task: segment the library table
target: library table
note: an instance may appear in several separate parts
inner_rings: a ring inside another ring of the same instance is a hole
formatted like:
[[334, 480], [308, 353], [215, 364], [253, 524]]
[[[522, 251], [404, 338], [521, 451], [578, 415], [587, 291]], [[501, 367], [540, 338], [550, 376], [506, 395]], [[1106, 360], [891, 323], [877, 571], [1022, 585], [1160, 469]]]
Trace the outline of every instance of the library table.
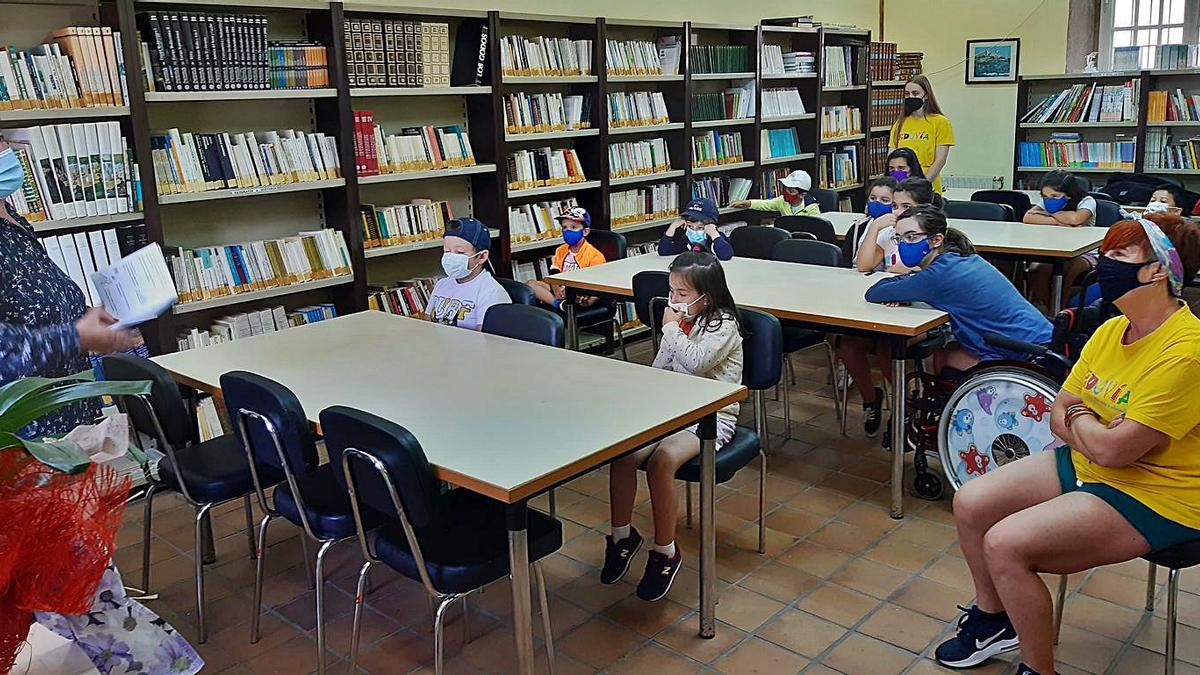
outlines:
[[[528, 501], [535, 496], [698, 421], [702, 439], [700, 631], [705, 638], [715, 635], [715, 412], [747, 395], [745, 387], [373, 311], [367, 311], [273, 333], [154, 358], [180, 383], [220, 396], [219, 376], [233, 370], [248, 370], [282, 383], [295, 393], [318, 434], [320, 411], [340, 404], [363, 410], [403, 425], [417, 437], [439, 479], [507, 504], [509, 549], [514, 599], [514, 630], [521, 673], [533, 673], [531, 606], [526, 525]], [[604, 401], [603, 414], [576, 416], [579, 400]], [[572, 419], [570, 434], [558, 433], [567, 418]]]
[[[948, 314], [925, 306], [891, 307], [867, 302], [864, 298], [867, 289], [886, 274], [866, 275], [847, 269], [735, 257], [722, 263], [731, 292], [737, 304], [763, 311], [782, 319], [801, 323], [818, 330], [881, 337], [893, 343], [893, 381], [902, 385], [905, 380], [905, 355], [908, 339], [948, 322]], [[567, 288], [568, 339], [574, 346], [578, 339], [572, 300], [576, 294], [596, 294], [625, 299], [633, 298], [632, 279], [639, 271], [666, 271], [673, 258], [648, 254], [547, 277], [547, 283]], [[905, 439], [903, 386], [894, 386], [892, 396], [892, 518], [903, 518], [902, 499]]]
[[[979, 252], [1006, 258], [1050, 263], [1053, 267], [1052, 314], [1056, 315], [1060, 311], [1063, 280], [1063, 269], [1065, 261], [1097, 249], [1107, 233], [1107, 228], [1093, 227], [1071, 227], [970, 219], [948, 218], [948, 225], [963, 232]], [[843, 238], [854, 222], [861, 218], [861, 214], [841, 212], [825, 212], [820, 215], [833, 223], [835, 232]]]

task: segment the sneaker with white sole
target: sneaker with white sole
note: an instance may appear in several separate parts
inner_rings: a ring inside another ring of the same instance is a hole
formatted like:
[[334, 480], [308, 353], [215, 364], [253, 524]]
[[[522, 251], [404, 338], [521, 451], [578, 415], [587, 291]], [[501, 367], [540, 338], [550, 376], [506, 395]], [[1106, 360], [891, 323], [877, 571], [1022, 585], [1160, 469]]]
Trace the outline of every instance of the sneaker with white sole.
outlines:
[[959, 618], [957, 634], [936, 647], [935, 658], [940, 664], [952, 668], [966, 668], [974, 666], [1001, 653], [1019, 648], [1019, 641], [1016, 631], [1006, 613], [990, 614], [973, 605], [969, 608], [958, 607], [965, 613]]
[[645, 601], [652, 602], [659, 600], [667, 594], [682, 563], [682, 556], [681, 549], [676, 545], [674, 557], [669, 557], [655, 550], [650, 550], [645, 571], [642, 579], [637, 588], [637, 596]]
[[606, 584], [614, 584], [621, 580], [627, 572], [634, 557], [643, 545], [643, 538], [635, 528], [631, 528], [629, 536], [619, 541], [614, 542], [610, 534], [605, 537], [606, 546], [603, 567], [601, 573], [601, 583]]

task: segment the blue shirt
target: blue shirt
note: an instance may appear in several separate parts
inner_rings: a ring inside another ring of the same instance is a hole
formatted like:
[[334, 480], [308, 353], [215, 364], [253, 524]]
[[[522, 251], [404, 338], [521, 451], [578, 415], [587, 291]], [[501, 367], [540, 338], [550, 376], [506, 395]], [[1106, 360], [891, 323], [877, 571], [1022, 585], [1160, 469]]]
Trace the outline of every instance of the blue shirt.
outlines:
[[954, 337], [966, 351], [982, 359], [1028, 359], [1028, 355], [1013, 352], [988, 344], [983, 335], [996, 334], [1035, 344], [1048, 345], [1052, 339], [1053, 325], [1034, 306], [1021, 296], [1011, 282], [979, 255], [964, 256], [954, 253], [944, 253], [936, 257], [927, 268], [915, 273], [880, 280], [866, 291], [865, 299], [870, 302], [923, 302], [949, 314]]

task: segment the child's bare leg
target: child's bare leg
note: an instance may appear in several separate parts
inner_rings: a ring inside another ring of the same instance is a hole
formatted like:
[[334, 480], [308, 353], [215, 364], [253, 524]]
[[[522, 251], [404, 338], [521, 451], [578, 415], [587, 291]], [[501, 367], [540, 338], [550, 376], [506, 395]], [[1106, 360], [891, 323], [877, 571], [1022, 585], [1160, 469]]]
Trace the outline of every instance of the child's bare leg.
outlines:
[[626, 456], [612, 463], [609, 468], [610, 486], [610, 511], [611, 523], [613, 527], [624, 527], [630, 525], [637, 492], [637, 472], [639, 467], [657, 446], [650, 446]]
[[675, 490], [675, 474], [682, 465], [698, 455], [700, 448], [700, 438], [690, 431], [682, 431], [668, 437], [660, 442], [647, 467], [647, 479], [650, 490], [652, 511], [655, 529], [654, 542], [656, 546], [668, 546], [674, 542], [678, 513], [678, 502]]
[[537, 300], [545, 304], [553, 304], [555, 297], [552, 289], [546, 282], [539, 280], [531, 280], [526, 283], [532, 291]]
[[1029, 265], [1028, 278], [1029, 299], [1035, 305], [1044, 310], [1048, 309], [1051, 305], [1050, 300], [1052, 291], [1051, 286], [1051, 278], [1053, 274], [1053, 266], [1046, 263], [1033, 263]]

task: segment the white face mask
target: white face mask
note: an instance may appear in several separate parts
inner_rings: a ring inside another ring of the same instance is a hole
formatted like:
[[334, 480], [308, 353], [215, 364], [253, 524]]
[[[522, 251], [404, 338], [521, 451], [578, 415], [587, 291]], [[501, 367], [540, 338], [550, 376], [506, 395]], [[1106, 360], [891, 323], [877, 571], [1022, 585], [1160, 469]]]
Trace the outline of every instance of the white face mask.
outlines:
[[692, 305], [694, 305], [705, 297], [702, 295], [690, 303], [680, 302], [668, 302], [668, 307], [677, 312], [687, 317], [691, 316], [689, 312]]
[[1166, 202], [1156, 201], [1152, 201], [1146, 205], [1145, 210], [1144, 208], [1145, 213], [1167, 213], [1171, 207]]
[[450, 252], [445, 252], [442, 257], [441, 262], [443, 269], [447, 276], [455, 280], [460, 280], [470, 275], [479, 265], [472, 267], [469, 266], [469, 261], [475, 255], [469, 256], [465, 254]]

